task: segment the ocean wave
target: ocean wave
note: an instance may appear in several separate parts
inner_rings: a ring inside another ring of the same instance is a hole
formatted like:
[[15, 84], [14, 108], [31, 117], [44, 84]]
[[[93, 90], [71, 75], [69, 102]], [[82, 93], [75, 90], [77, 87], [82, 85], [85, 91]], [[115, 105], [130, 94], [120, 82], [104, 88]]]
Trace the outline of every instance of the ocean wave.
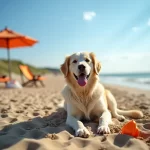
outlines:
[[150, 78], [128, 78], [124, 79], [125, 81], [130, 82], [134, 82], [142, 84], [150, 84]]

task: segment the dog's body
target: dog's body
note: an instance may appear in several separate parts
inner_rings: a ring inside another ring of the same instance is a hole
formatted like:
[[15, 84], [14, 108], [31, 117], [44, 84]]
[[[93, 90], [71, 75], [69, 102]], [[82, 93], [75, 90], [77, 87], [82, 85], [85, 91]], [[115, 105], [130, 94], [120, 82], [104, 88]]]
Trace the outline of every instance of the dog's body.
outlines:
[[99, 125], [97, 131], [97, 133], [110, 133], [109, 127], [108, 126], [111, 122], [111, 115], [119, 120], [124, 120], [124, 116], [121, 115], [124, 115], [129, 116], [135, 118], [141, 118], [143, 115], [141, 111], [135, 110], [125, 111], [117, 109], [117, 104], [115, 99], [111, 92], [105, 89], [102, 84], [99, 83], [99, 77], [98, 75], [100, 71], [101, 67], [100, 63], [97, 60], [94, 54], [92, 53], [83, 52], [81, 53], [77, 53], [67, 57], [64, 63], [61, 67], [61, 70], [64, 75], [66, 79], [67, 84], [64, 88], [62, 92], [62, 94], [65, 100], [65, 108], [67, 112], [67, 118], [66, 123], [70, 126], [75, 130], [76, 136], [84, 137], [88, 137], [90, 134], [89, 132], [80, 120], [82, 119], [93, 120], [98, 119], [99, 121]]

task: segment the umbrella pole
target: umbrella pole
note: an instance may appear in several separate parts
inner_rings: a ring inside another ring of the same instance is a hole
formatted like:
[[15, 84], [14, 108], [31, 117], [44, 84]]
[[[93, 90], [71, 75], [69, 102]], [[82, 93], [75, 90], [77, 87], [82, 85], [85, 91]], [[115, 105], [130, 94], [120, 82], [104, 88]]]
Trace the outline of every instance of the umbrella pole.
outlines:
[[11, 81], [11, 66], [10, 55], [10, 51], [8, 43], [8, 39], [7, 41], [7, 46], [8, 44], [7, 48], [8, 46], [7, 51], [8, 63], [8, 67], [9, 77]]

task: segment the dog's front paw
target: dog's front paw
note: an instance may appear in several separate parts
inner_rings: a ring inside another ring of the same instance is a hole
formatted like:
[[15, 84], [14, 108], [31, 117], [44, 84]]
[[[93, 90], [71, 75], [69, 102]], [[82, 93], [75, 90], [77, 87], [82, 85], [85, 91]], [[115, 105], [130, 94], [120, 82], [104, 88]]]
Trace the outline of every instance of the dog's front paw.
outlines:
[[81, 137], [88, 138], [90, 134], [90, 132], [86, 129], [88, 128], [79, 128], [76, 132], [76, 136]]
[[108, 125], [102, 125], [98, 127], [97, 132], [99, 134], [109, 134], [110, 133], [110, 129], [109, 129]]

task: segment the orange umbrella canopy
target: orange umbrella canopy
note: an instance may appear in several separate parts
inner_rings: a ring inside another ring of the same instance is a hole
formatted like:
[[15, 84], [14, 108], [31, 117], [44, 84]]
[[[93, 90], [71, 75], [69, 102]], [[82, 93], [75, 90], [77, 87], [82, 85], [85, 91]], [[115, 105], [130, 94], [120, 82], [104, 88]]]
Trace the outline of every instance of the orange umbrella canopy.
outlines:
[[32, 38], [21, 34], [13, 31], [7, 28], [3, 29], [5, 30], [0, 31], [0, 48], [5, 48], [7, 49], [8, 61], [8, 66], [9, 76], [11, 80], [11, 69], [10, 56], [10, 52], [11, 48], [27, 47], [33, 46], [34, 44], [38, 42], [38, 41]]
[[0, 31], [0, 48], [17, 48], [22, 47], [31, 46], [38, 42], [38, 41], [29, 37], [18, 33], [11, 30], [7, 28], [3, 29], [5, 30]]

